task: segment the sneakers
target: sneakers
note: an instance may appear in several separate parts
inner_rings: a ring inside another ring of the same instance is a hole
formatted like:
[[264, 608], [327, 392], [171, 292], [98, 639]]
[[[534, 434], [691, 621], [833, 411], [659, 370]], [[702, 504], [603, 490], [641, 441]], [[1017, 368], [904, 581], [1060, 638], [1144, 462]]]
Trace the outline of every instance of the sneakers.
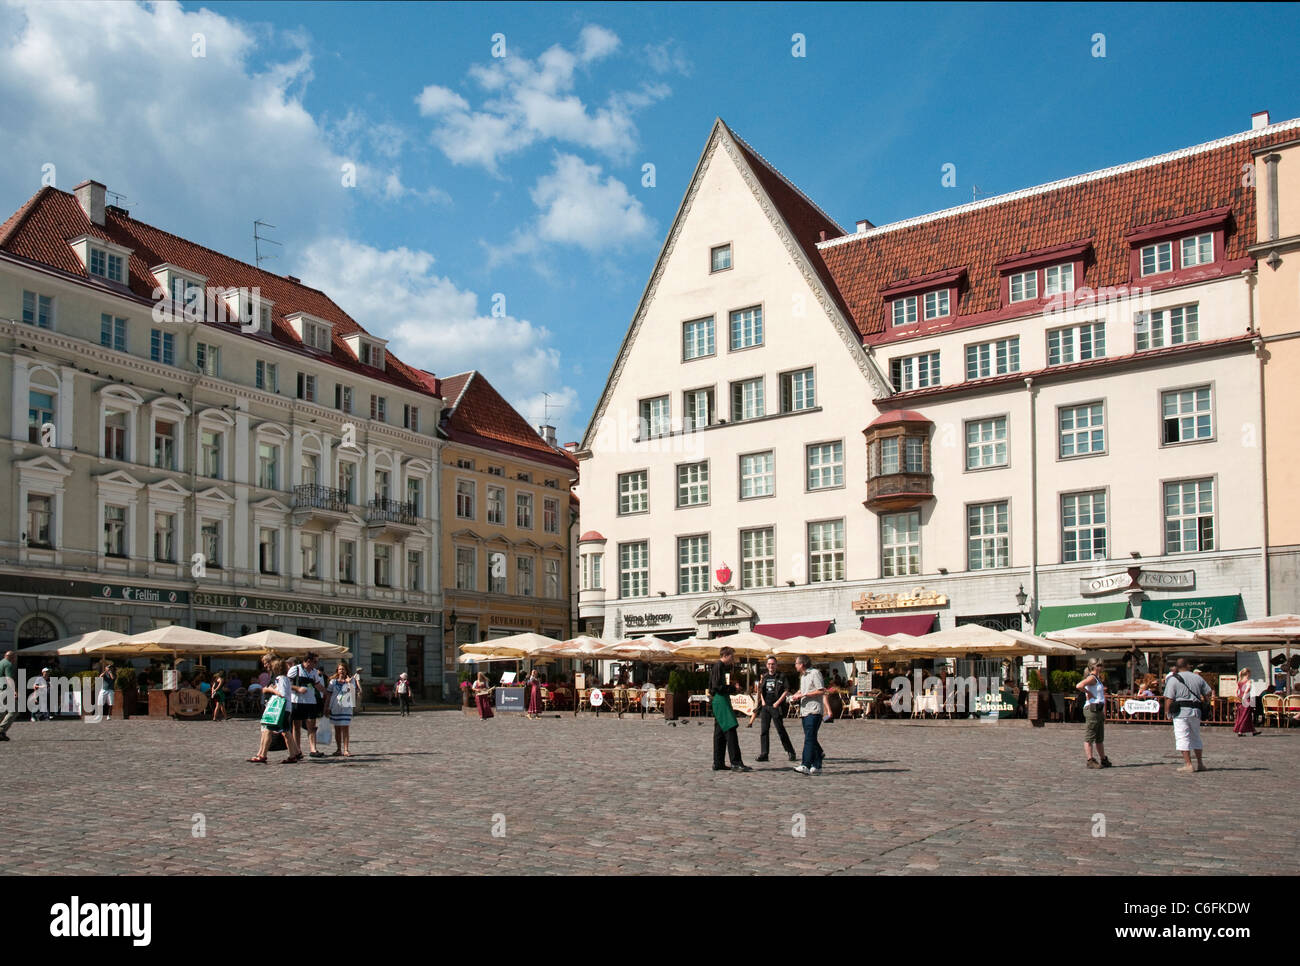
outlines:
[[1101, 768], [1108, 768], [1113, 767], [1111, 761], [1106, 757], [1101, 758]]
[[1086, 767], [1089, 769], [1100, 769], [1102, 766], [1102, 764], [1096, 760], [1092, 758], [1088, 758], [1086, 762]]
[[793, 770], [801, 774], [811, 774], [810, 769], [806, 767], [801, 764], [795, 766]]
[[744, 773], [753, 771], [752, 767], [742, 764], [732, 766], [731, 770]]
[[808, 774], [811, 776], [815, 776], [820, 774], [821, 770], [815, 767], [810, 767], [808, 770]]

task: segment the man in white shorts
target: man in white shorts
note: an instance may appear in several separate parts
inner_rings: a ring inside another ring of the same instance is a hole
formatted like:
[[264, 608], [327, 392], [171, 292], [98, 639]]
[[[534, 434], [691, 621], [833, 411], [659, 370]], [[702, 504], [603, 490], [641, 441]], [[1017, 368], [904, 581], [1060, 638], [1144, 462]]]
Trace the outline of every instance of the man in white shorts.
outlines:
[[[1166, 705], [1166, 713], [1172, 720], [1176, 749], [1182, 753], [1184, 765], [1177, 770], [1181, 773], [1190, 773], [1206, 770], [1202, 760], [1203, 745], [1200, 733], [1200, 702], [1202, 697], [1212, 699], [1212, 690], [1204, 679], [1190, 671], [1190, 666], [1186, 658], [1179, 658], [1174, 671], [1165, 681], [1164, 697]], [[1195, 767], [1191, 761], [1191, 752], [1197, 757]]]

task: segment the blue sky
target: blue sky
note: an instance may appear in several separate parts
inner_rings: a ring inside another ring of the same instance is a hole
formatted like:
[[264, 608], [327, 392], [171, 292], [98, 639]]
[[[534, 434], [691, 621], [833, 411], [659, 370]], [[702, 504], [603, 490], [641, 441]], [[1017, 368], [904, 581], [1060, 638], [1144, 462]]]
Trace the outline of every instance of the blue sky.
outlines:
[[[251, 261], [253, 219], [273, 222], [280, 257], [266, 266], [318, 285], [407, 360], [442, 374], [478, 367], [535, 423], [548, 391], [562, 439], [579, 439], [715, 116], [720, 116], [848, 229], [858, 217], [882, 224], [982, 197], [1209, 140], [1249, 128], [1251, 112], [1268, 109], [1274, 121], [1300, 116], [1299, 20], [1284, 6], [1210, 5], [798, 5], [217, 3], [206, 5], [20, 2], [0, 4], [0, 131], [6, 131], [7, 161], [0, 173], [0, 207], [10, 212], [38, 188], [43, 164], [54, 163], [62, 189], [93, 176], [124, 195], [134, 216]], [[956, 188], [941, 185], [942, 167], [956, 165]], [[803, 34], [806, 57], [792, 56], [795, 34]], [[641, 184], [646, 163], [655, 165], [655, 186]], [[356, 165], [356, 185], [344, 185], [344, 165]], [[495, 34], [504, 35], [504, 57], [493, 57]], [[1092, 56], [1102, 33], [1106, 56]]]

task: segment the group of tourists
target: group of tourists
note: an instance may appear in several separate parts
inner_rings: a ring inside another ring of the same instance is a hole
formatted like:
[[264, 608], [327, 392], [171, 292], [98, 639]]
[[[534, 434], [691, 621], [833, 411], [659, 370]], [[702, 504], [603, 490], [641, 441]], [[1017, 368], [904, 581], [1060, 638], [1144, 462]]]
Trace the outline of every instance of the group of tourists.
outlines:
[[[543, 683], [537, 670], [532, 668], [524, 683], [526, 717], [531, 720], [539, 719], [543, 712], [544, 705], [542, 693]], [[479, 672], [470, 686], [480, 720], [487, 720], [494, 717], [492, 706], [494, 687], [490, 684], [486, 672]]]
[[247, 760], [252, 763], [265, 763], [275, 735], [282, 735], [289, 754], [280, 764], [295, 764], [303, 759], [302, 732], [307, 732], [308, 756], [315, 758], [327, 757], [317, 746], [318, 720], [324, 718], [329, 722], [336, 744], [335, 757], [350, 757], [350, 727], [360, 688], [358, 677], [352, 673], [346, 661], [338, 662], [333, 676], [327, 679], [317, 667], [318, 655], [308, 652], [300, 663], [271, 655], [262, 657], [262, 664], [271, 681], [262, 688], [263, 695], [267, 697], [262, 718], [261, 740], [257, 754]]

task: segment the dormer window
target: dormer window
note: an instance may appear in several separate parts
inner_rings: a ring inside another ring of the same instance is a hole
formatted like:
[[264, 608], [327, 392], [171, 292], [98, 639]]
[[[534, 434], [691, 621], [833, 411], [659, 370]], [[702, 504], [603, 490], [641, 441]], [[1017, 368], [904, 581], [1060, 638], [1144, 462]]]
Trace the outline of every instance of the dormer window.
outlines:
[[893, 301], [893, 326], [911, 325], [917, 321], [917, 296], [908, 296]]
[[1143, 247], [1141, 251], [1141, 275], [1146, 276], [1171, 271], [1173, 267], [1172, 262], [1172, 242], [1166, 241]]
[[927, 321], [937, 318], [945, 317], [950, 314], [949, 303], [949, 292], [946, 288], [935, 292], [926, 293], [924, 297], [924, 317]]
[[900, 327], [950, 318], [954, 313], [954, 303], [957, 298], [967, 270], [963, 267], [935, 272], [894, 283], [880, 291], [887, 321], [891, 327]]
[[285, 317], [293, 330], [300, 339], [303, 345], [324, 352], [330, 352], [332, 347], [332, 329], [331, 324], [323, 320], [298, 311]]
[[132, 249], [87, 234], [71, 239], [68, 243], [80, 260], [89, 275], [120, 284], [125, 284], [127, 280], [127, 268]]
[[269, 333], [271, 328], [271, 309], [273, 302], [262, 297], [259, 288], [237, 288], [227, 289], [224, 294], [225, 303], [229, 311], [234, 313], [241, 327], [250, 326], [255, 322], [257, 330]]
[[385, 369], [385, 350], [386, 342], [371, 336], [360, 333], [350, 333], [342, 337], [343, 341], [355, 355], [359, 362], [365, 365], [380, 369]]
[[174, 314], [183, 315], [195, 321], [201, 319], [205, 313], [205, 291], [206, 277], [182, 269], [170, 263], [162, 263], [150, 269], [158, 284], [153, 293], [155, 299], [167, 298], [171, 301]]
[[[1007, 314], [1018, 314], [1029, 307], [1022, 304], [1061, 298], [1075, 292], [1077, 285], [1082, 279], [1088, 252], [1091, 246], [1090, 240], [1082, 239], [1075, 241], [1016, 254], [1001, 261], [995, 266], [1001, 277], [1001, 299], [1003, 308], [1020, 305], [1021, 309]], [[1064, 300], [1065, 304], [1072, 304], [1072, 300]]]
[[1231, 207], [1225, 206], [1219, 208], [1133, 229], [1126, 234], [1130, 247], [1130, 277], [1135, 279], [1169, 273], [1172, 277], [1163, 281], [1176, 283], [1184, 280], [1183, 273], [1190, 273], [1190, 278], [1197, 278], [1223, 258], [1228, 221], [1232, 215]]
[[1186, 237], [1181, 240], [1181, 263], [1183, 268], [1187, 268], [1210, 263], [1214, 261], [1214, 236], [1212, 232]]
[[100, 276], [112, 281], [120, 283], [124, 281], [124, 260], [123, 256], [109, 252], [104, 249], [92, 247], [90, 251], [89, 274]]
[[1044, 273], [1044, 294], [1049, 297], [1074, 291], [1074, 267], [1072, 263], [1048, 267]]
[[1032, 271], [1013, 274], [1010, 278], [1010, 302], [1016, 302], [1034, 300], [1038, 298], [1037, 272]]

